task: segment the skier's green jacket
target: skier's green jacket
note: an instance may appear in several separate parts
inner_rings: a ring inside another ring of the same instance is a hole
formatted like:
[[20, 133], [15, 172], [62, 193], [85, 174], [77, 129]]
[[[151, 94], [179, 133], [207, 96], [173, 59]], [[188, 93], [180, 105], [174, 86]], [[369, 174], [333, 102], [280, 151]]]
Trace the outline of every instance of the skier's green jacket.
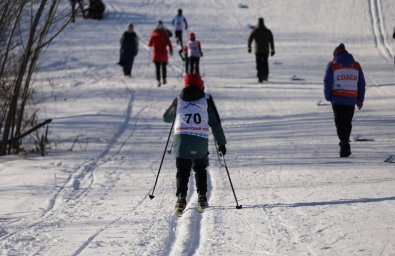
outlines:
[[[169, 108], [165, 112], [163, 116], [163, 120], [168, 123], [175, 121], [177, 114], [177, 110], [179, 105], [179, 101], [189, 102], [194, 105], [197, 102], [201, 102], [202, 98], [207, 100], [208, 126], [210, 126], [218, 146], [225, 146], [226, 140], [222, 127], [220, 118], [211, 95], [204, 93], [204, 86], [194, 86], [187, 85], [180, 93], [179, 97], [175, 98]], [[177, 133], [177, 124], [175, 124], [175, 129], [174, 133], [173, 146], [172, 150], [177, 158], [188, 159], [200, 159], [208, 155], [208, 138], [188, 134]], [[195, 118], [199, 121], [201, 119]]]

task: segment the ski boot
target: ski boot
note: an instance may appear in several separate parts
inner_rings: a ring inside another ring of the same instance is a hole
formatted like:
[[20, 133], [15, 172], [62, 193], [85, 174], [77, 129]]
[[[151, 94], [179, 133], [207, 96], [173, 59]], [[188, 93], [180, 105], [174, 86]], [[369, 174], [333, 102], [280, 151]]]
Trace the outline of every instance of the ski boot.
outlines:
[[205, 209], [209, 207], [209, 205], [207, 201], [207, 198], [204, 192], [204, 194], [200, 194], [199, 192], [198, 199], [198, 211], [202, 213]]
[[180, 217], [181, 216], [183, 212], [186, 207], [186, 197], [182, 196], [179, 196], [177, 202], [175, 206], [175, 214]]

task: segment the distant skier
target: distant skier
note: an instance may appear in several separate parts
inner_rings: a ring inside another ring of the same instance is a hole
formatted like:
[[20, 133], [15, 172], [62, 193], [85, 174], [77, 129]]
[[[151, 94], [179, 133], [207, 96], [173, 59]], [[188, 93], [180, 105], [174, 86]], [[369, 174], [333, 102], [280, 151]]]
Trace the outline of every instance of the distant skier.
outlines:
[[120, 40], [120, 61], [119, 63], [123, 68], [124, 75], [127, 76], [131, 77], [132, 75], [132, 69], [135, 56], [137, 56], [138, 52], [139, 40], [138, 35], [134, 32], [134, 28], [133, 24], [129, 24], [127, 29], [123, 34]]
[[264, 20], [261, 16], [258, 20], [257, 27], [252, 30], [248, 39], [248, 52], [251, 53], [251, 45], [254, 40], [255, 42], [255, 49], [256, 63], [257, 75], [259, 83], [261, 83], [268, 80], [269, 72], [269, 66], [268, 62], [269, 54], [269, 46], [270, 48], [270, 54], [272, 57], [275, 53], [275, 49], [272, 31], [265, 27]]
[[156, 72], [157, 86], [160, 87], [161, 85], [161, 76], [162, 74], [162, 79], [163, 85], [167, 83], [166, 76], [167, 78], [167, 73], [168, 51], [172, 56], [173, 50], [172, 45], [169, 39], [168, 34], [164, 27], [162, 22], [159, 22], [155, 30], [152, 32], [148, 42], [148, 46], [152, 47], [152, 59], [155, 64]]
[[333, 110], [335, 123], [339, 140], [340, 152], [340, 157], [347, 157], [351, 155], [350, 138], [352, 127], [352, 121], [356, 104], [360, 110], [363, 106], [365, 94], [365, 87], [366, 85], [363, 71], [359, 63], [355, 61], [352, 55], [348, 53], [343, 43], [342, 43], [337, 47], [336, 47], [333, 54], [334, 56], [333, 60], [327, 65], [326, 72], [324, 79], [324, 92], [326, 100], [331, 102]]
[[195, 73], [200, 74], [199, 69], [199, 65], [200, 59], [203, 55], [203, 54], [200, 41], [196, 39], [195, 33], [191, 32], [189, 35], [189, 40], [185, 46], [184, 45], [184, 50], [186, 58], [186, 72], [189, 73]]
[[208, 165], [208, 148], [209, 128], [210, 126], [218, 145], [218, 150], [222, 155], [226, 155], [226, 139], [222, 127], [220, 118], [211, 95], [204, 92], [204, 83], [198, 74], [187, 74], [184, 78], [185, 87], [177, 98], [175, 98], [171, 105], [165, 112], [163, 116], [164, 121], [170, 123], [175, 120], [174, 129], [173, 151], [175, 155], [177, 171], [176, 178], [177, 189], [176, 194], [178, 198], [175, 208], [177, 215], [181, 215], [186, 206], [186, 199], [191, 168], [193, 168], [195, 175], [195, 179], [198, 196], [199, 209], [203, 210], [208, 207], [206, 194], [207, 190], [207, 172], [206, 168]]
[[186, 18], [183, 16], [182, 9], [178, 9], [178, 14], [176, 15], [172, 21], [172, 25], [174, 26], [175, 30], [176, 44], [179, 44], [182, 49], [183, 45], [183, 29], [188, 30], [188, 24]]

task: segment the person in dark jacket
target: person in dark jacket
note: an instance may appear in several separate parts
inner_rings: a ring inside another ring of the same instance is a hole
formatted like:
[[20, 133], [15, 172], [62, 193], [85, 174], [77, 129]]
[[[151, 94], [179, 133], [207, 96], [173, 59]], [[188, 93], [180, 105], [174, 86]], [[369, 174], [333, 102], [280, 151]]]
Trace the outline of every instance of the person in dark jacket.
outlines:
[[208, 165], [208, 146], [209, 128], [210, 126], [218, 146], [218, 151], [224, 156], [226, 152], [226, 139], [222, 127], [220, 118], [213, 100], [212, 96], [204, 92], [204, 83], [198, 74], [194, 73], [192, 74], [187, 74], [184, 79], [185, 87], [165, 112], [163, 116], [163, 120], [169, 123], [174, 122], [174, 132], [173, 149], [176, 159], [177, 175], [176, 173], [177, 185], [176, 195], [178, 198], [176, 205], [176, 213], [181, 214], [186, 206], [186, 199], [191, 168], [194, 169], [196, 185], [198, 196], [198, 202], [201, 208], [208, 207], [206, 195], [207, 189], [207, 173], [206, 168]]
[[332, 61], [328, 63], [324, 80], [324, 92], [326, 100], [331, 102], [334, 115], [334, 119], [339, 140], [340, 152], [340, 157], [347, 157], [351, 155], [351, 150], [349, 141], [352, 129], [352, 121], [356, 104], [360, 110], [362, 108], [365, 96], [365, 88], [366, 84], [363, 71], [359, 63], [355, 61], [352, 55], [348, 53], [343, 43], [336, 47], [333, 53], [334, 57]]
[[139, 39], [137, 34], [134, 32], [134, 28], [133, 24], [129, 24], [127, 29], [123, 34], [120, 40], [120, 61], [119, 63], [123, 68], [124, 75], [127, 76], [131, 77], [132, 75], [132, 69], [135, 56], [137, 56], [138, 52]]
[[89, 5], [87, 18], [96, 19], [101, 19], [103, 18], [103, 14], [105, 10], [105, 4], [101, 1], [103, 0], [89, 0]]
[[[264, 20], [261, 16], [258, 20], [258, 26], [252, 30], [248, 39], [248, 52], [251, 53], [251, 45], [254, 40], [255, 42], [255, 49], [256, 63], [257, 75], [259, 83], [261, 83], [268, 80], [269, 72], [269, 66], [268, 62], [269, 52], [272, 57], [275, 53], [275, 49], [272, 31], [265, 27]], [[268, 51], [270, 47], [270, 52]]]

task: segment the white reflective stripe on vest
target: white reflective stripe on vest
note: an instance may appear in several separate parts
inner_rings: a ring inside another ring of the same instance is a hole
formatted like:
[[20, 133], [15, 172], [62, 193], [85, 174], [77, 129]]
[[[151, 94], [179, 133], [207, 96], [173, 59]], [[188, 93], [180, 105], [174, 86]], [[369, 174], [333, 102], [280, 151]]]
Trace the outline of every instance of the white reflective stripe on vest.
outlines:
[[188, 41], [187, 45], [188, 47], [188, 57], [201, 57], [200, 54], [200, 52], [198, 46], [198, 41]]
[[207, 107], [208, 107], [207, 98], [203, 97], [198, 100], [194, 101], [185, 101], [178, 97], [177, 111], [175, 123], [175, 129], [174, 134], [183, 134], [196, 136], [205, 138], [209, 137], [208, 112]]
[[356, 98], [358, 94], [358, 76], [359, 72], [357, 69], [350, 67], [345, 67], [334, 70], [334, 82], [332, 90], [333, 95], [341, 96], [350, 97]]

